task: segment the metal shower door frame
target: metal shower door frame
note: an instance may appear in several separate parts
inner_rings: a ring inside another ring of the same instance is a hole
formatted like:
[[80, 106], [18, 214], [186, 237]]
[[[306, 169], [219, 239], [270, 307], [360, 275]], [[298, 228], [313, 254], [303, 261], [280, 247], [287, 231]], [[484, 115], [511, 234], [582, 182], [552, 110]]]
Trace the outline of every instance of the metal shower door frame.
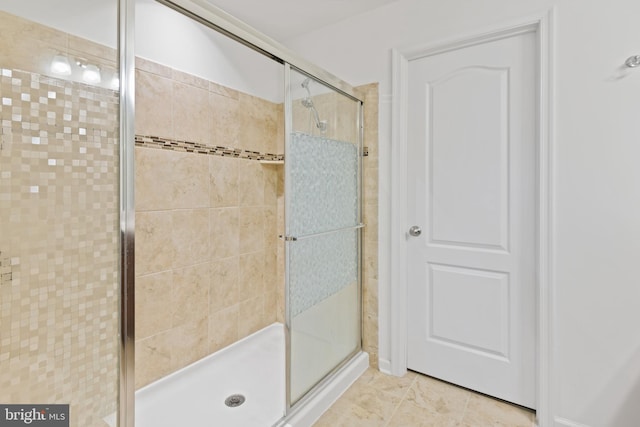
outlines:
[[[120, 88], [120, 192], [119, 196], [120, 226], [120, 310], [118, 427], [134, 427], [135, 423], [135, 263], [135, 117], [135, 0], [118, 0], [118, 45]], [[204, 0], [156, 0], [156, 1], [193, 19], [284, 65], [286, 84], [291, 67], [321, 82], [341, 94], [357, 102], [359, 107], [358, 119], [358, 218], [362, 216], [362, 154], [363, 150], [362, 109], [363, 101], [359, 99], [352, 86], [325, 70], [307, 61], [277, 42]], [[316, 393], [344, 365], [362, 349], [362, 333], [361, 329], [359, 348], [294, 406], [299, 408]], [[361, 230], [358, 234], [358, 316], [362, 328], [362, 280], [361, 273], [362, 235]], [[289, 401], [290, 391], [287, 387], [286, 417], [293, 411]], [[290, 353], [289, 335], [286, 331], [287, 361]], [[285, 104], [288, 89], [288, 85], [285, 89]]]
[[[306, 403], [315, 398], [334, 378], [343, 367], [362, 351], [363, 324], [362, 297], [362, 232], [364, 227], [362, 215], [363, 211], [363, 172], [364, 132], [363, 123], [364, 117], [363, 102], [359, 99], [348, 95], [332, 86], [327, 84], [331, 88], [357, 102], [358, 108], [355, 125], [357, 129], [357, 199], [357, 225], [339, 230], [354, 229], [357, 233], [357, 291], [358, 295], [357, 318], [360, 319], [359, 341], [355, 350], [348, 355], [292, 406], [291, 401], [291, 336], [290, 287], [289, 276], [290, 263], [288, 254], [290, 245], [295, 242], [296, 238], [292, 238], [287, 227], [287, 214], [290, 210], [290, 197], [291, 193], [290, 182], [285, 175], [285, 188], [284, 192], [285, 204], [285, 228], [283, 237], [285, 245], [285, 302], [286, 382], [286, 418], [295, 413], [297, 409], [304, 407]], [[312, 74], [289, 63], [285, 63], [284, 83], [285, 151], [285, 169], [291, 165], [286, 162], [286, 148], [290, 146], [293, 130], [293, 102], [291, 90], [291, 72], [294, 71], [321, 82], [325, 83]], [[273, 427], [287, 426], [280, 419]]]

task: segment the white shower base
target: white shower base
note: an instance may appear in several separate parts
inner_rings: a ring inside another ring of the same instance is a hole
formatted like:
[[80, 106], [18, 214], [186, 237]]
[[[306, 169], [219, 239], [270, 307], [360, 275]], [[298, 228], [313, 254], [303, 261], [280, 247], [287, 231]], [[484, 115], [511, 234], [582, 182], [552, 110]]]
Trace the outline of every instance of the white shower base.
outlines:
[[[228, 427], [270, 427], [276, 423], [290, 427], [309, 427], [368, 367], [368, 355], [362, 352], [355, 357], [335, 375], [332, 381], [320, 390], [301, 408], [297, 408], [287, 421], [280, 422], [285, 410], [285, 342], [284, 325], [275, 323], [236, 343], [137, 391], [135, 401], [135, 427], [174, 427], [178, 426], [201, 427], [223, 426]], [[243, 394], [246, 398], [245, 404], [234, 408], [227, 407], [223, 401], [232, 394]]]
[[[135, 411], [136, 427], [173, 427], [180, 426], [201, 427], [224, 426], [232, 427], [255, 426], [271, 426], [283, 416], [285, 407], [285, 344], [284, 329], [281, 324], [273, 324], [238, 342], [137, 391], [135, 400], [136, 406]], [[225, 399], [232, 394], [243, 394], [246, 398], [245, 404], [234, 408], [225, 406]]]

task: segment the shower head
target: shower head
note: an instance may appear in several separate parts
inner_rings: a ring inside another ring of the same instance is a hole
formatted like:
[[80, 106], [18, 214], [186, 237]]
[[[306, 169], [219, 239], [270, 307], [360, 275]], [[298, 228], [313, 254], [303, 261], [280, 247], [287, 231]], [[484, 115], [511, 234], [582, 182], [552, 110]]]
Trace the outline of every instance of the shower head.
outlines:
[[301, 84], [301, 86], [305, 89], [307, 93], [307, 97], [302, 100], [303, 104], [306, 108], [310, 108], [313, 107], [313, 103], [311, 99], [311, 92], [309, 88], [310, 80], [310, 78], [306, 78]]
[[314, 105], [311, 95], [311, 90], [310, 92], [309, 86], [311, 79], [307, 78], [300, 84], [307, 92], [307, 97], [303, 98], [301, 102], [303, 106], [311, 111], [317, 128], [323, 133], [325, 133], [327, 129], [327, 120], [320, 120], [318, 112]]
[[302, 99], [301, 104], [306, 108], [313, 108], [314, 106], [313, 102], [311, 98], [307, 97], [307, 98]]

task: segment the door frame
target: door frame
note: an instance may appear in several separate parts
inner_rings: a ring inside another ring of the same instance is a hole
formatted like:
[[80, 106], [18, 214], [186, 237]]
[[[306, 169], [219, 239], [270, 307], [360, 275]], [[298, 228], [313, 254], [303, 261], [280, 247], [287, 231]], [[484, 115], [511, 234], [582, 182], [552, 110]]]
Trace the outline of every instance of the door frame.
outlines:
[[392, 85], [391, 204], [391, 227], [389, 253], [391, 271], [389, 325], [390, 352], [388, 361], [381, 361], [382, 370], [399, 377], [407, 372], [407, 290], [407, 245], [406, 232], [408, 228], [407, 211], [406, 171], [408, 145], [407, 124], [408, 94], [408, 70], [410, 61], [445, 52], [531, 32], [536, 35], [537, 45], [537, 126], [538, 134], [536, 139], [537, 161], [536, 169], [537, 177], [537, 232], [536, 236], [537, 252], [536, 274], [537, 278], [537, 355], [537, 422], [540, 427], [553, 426], [552, 406], [554, 391], [553, 369], [554, 331], [554, 276], [553, 272], [554, 234], [554, 131], [554, 24], [554, 8], [546, 12], [515, 23], [493, 27], [485, 31], [428, 44], [416, 45], [392, 50]]

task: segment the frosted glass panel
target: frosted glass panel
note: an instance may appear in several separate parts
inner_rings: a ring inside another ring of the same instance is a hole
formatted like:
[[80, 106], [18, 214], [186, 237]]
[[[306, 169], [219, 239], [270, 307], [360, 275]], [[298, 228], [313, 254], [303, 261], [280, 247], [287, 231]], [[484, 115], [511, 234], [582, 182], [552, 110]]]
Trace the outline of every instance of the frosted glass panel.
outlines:
[[291, 245], [289, 254], [290, 266], [290, 311], [293, 316], [318, 303], [357, 280], [357, 232], [352, 229], [347, 232], [335, 232], [311, 238], [304, 236], [352, 227], [358, 224], [358, 182], [357, 175], [358, 169], [357, 148], [354, 144], [296, 132], [292, 134], [287, 159], [291, 166], [289, 175], [291, 196], [288, 234], [299, 239], [295, 245]]
[[312, 136], [297, 132], [293, 133], [286, 159], [291, 163], [290, 176], [291, 203], [290, 208], [289, 234], [294, 236], [317, 233], [357, 225], [358, 212], [357, 173], [358, 169], [357, 146], [353, 143], [334, 140], [319, 136]]
[[357, 269], [357, 230], [350, 229], [299, 241], [290, 245], [289, 257], [290, 261], [290, 309], [293, 316], [297, 315], [324, 300], [347, 286], [356, 282], [358, 278]]

